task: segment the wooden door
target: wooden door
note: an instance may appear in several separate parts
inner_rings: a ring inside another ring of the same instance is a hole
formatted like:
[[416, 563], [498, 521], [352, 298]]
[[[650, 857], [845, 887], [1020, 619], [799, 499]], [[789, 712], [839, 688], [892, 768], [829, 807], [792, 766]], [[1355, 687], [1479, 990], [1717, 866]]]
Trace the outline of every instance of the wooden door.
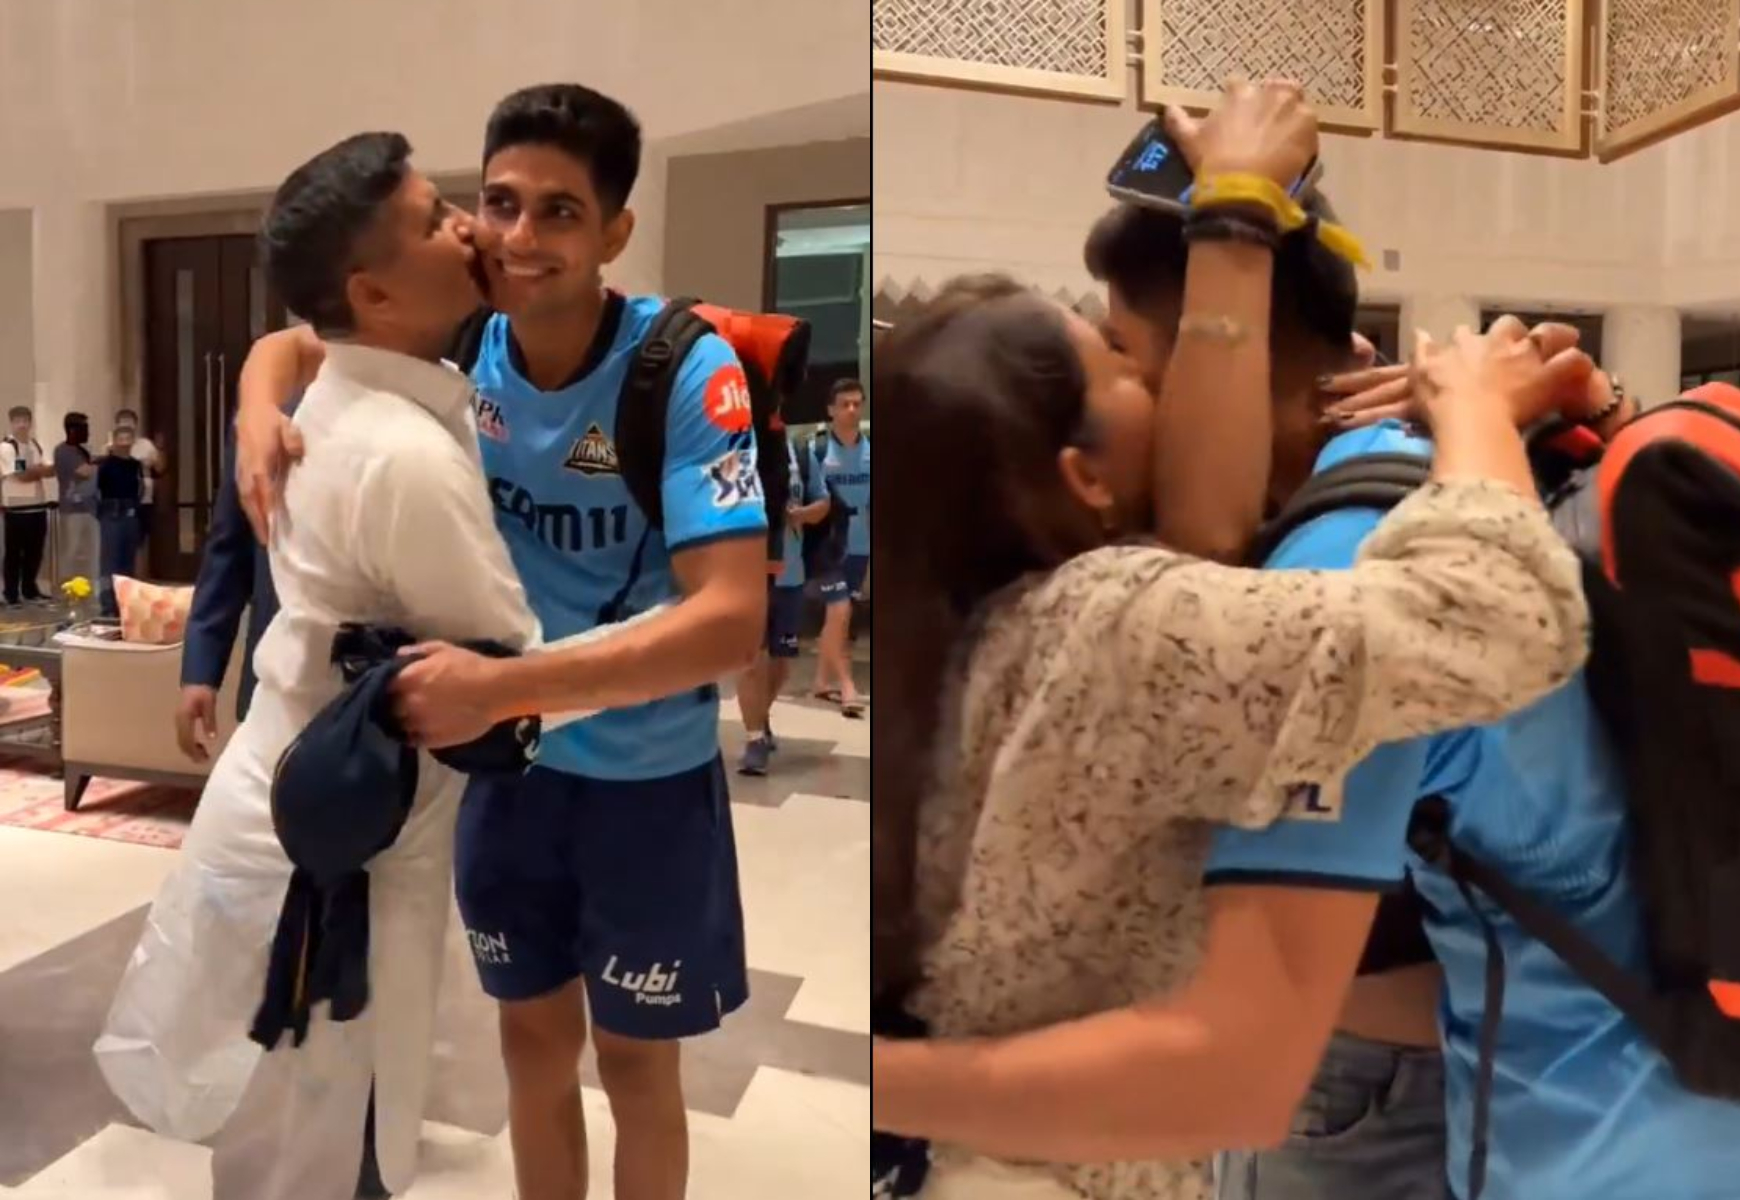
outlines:
[[167, 458], [167, 473], [157, 482], [155, 510], [147, 541], [150, 574], [155, 578], [185, 582], [194, 578], [210, 521], [211, 506], [227, 464], [222, 460], [226, 433], [234, 416], [237, 380], [249, 347], [256, 338], [286, 325], [285, 312], [257, 262], [254, 238], [245, 235], [151, 240], [145, 243], [146, 354], [142, 424]]

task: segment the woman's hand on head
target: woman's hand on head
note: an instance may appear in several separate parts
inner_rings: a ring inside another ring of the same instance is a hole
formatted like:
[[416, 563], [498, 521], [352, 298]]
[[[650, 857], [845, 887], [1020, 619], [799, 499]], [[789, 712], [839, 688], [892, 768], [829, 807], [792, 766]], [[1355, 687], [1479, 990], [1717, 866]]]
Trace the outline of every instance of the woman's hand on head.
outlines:
[[1493, 405], [1508, 414], [1517, 428], [1525, 428], [1561, 410], [1568, 397], [1584, 393], [1595, 368], [1587, 355], [1573, 345], [1543, 355], [1557, 342], [1539, 342], [1514, 318], [1501, 318], [1484, 336], [1460, 326], [1451, 340], [1439, 344], [1420, 331], [1411, 368], [1414, 397], [1430, 422], [1440, 421], [1453, 405]]
[[1318, 121], [1299, 84], [1283, 80], [1269, 80], [1256, 84], [1233, 78], [1224, 85], [1222, 103], [1204, 118], [1194, 118], [1180, 108], [1168, 106], [1163, 116], [1167, 130], [1198, 177], [1253, 173], [1288, 188], [1299, 179], [1318, 152]]

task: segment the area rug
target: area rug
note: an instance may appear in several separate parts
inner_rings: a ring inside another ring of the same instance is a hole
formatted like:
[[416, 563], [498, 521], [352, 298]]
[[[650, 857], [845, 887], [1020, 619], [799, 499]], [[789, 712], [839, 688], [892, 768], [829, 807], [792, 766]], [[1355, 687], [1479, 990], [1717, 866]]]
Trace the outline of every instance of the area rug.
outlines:
[[187, 789], [100, 778], [92, 779], [76, 813], [64, 809], [64, 783], [23, 761], [0, 759], [0, 826], [39, 830], [176, 850], [181, 844], [198, 801], [198, 792]]

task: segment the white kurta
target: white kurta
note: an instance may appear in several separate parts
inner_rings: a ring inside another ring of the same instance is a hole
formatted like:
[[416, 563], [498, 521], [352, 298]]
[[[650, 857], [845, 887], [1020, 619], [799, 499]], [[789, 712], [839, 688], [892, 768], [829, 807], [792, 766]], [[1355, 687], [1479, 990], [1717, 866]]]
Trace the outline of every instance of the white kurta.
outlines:
[[[318, 1006], [307, 1044], [264, 1054], [246, 1035], [263, 994], [267, 959], [291, 869], [270, 825], [269, 792], [273, 769], [288, 744], [343, 687], [329, 660], [333, 632], [347, 620], [401, 626], [423, 639], [493, 639], [524, 648], [536, 641], [537, 625], [496, 528], [478, 453], [469, 380], [443, 366], [354, 345], [333, 345], [295, 415], [307, 455], [291, 473], [271, 545], [271, 568], [281, 607], [255, 654], [259, 684], [246, 720], [215, 765], [175, 870], [158, 896], [95, 1051], [110, 1086], [139, 1119], [167, 1136], [214, 1141], [214, 1200], [349, 1200], [356, 1181], [370, 1082], [375, 1086], [377, 1149], [383, 1182], [396, 1194], [409, 1187], [433, 1070], [492, 1100], [472, 1113], [498, 1129], [505, 1114], [496, 1033], [452, 913], [452, 854], [461, 778], [423, 755], [414, 810], [395, 844], [371, 863], [370, 1005], [358, 1020], [335, 1025]], [[437, 993], [476, 1028], [456, 1029], [433, 1059]]]

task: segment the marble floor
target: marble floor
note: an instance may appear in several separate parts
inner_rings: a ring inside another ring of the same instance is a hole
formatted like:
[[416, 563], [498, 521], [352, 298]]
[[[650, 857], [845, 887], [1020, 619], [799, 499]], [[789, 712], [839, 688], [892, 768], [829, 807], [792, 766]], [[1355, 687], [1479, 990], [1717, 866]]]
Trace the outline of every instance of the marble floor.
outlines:
[[[826, 705], [798, 698], [779, 702], [772, 723], [783, 744], [767, 779], [732, 779], [754, 998], [718, 1032], [690, 1045], [685, 1082], [693, 1132], [691, 1200], [829, 1199], [863, 1194], [868, 1150], [868, 1019], [869, 721], [848, 721]], [[139, 1129], [108, 1093], [88, 1053], [149, 901], [174, 861], [175, 851], [41, 831], [0, 826], [0, 1085], [0, 1198], [24, 1200], [210, 1200], [208, 1152]], [[506, 1200], [514, 1194], [505, 1137], [485, 1138], [432, 1122], [425, 1126], [421, 1173], [406, 1200]], [[592, 1197], [609, 1200], [612, 1126], [603, 1094], [589, 1086], [585, 1094], [593, 1164]], [[721, 734], [732, 762], [743, 741], [734, 703], [727, 701]]]

